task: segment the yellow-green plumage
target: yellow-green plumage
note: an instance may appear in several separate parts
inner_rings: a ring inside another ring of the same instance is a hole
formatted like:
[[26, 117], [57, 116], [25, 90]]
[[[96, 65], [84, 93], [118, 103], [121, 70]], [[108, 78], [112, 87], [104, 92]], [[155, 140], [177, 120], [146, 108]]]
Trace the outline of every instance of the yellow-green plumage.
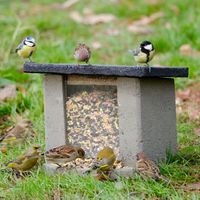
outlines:
[[96, 171], [107, 171], [111, 170], [116, 159], [116, 156], [113, 150], [109, 147], [106, 147], [104, 148], [100, 151], [98, 152], [96, 160], [95, 167], [99, 169]]
[[36, 49], [36, 46], [32, 46], [31, 48], [31, 46], [23, 45], [23, 47], [21, 49], [17, 50], [17, 53], [20, 57], [25, 58], [29, 58]]
[[145, 54], [145, 53], [141, 51], [136, 55], [134, 57], [136, 62], [141, 63], [146, 63], [150, 61], [151, 61], [154, 56], [155, 52], [155, 50], [154, 50], [149, 53], [149, 57], [147, 61], [147, 54]]
[[18, 157], [14, 160], [9, 162], [7, 165], [8, 168], [11, 168], [16, 170], [20, 172], [27, 171], [28, 171], [33, 168], [36, 164], [40, 156], [40, 150], [39, 152], [40, 146], [38, 145], [33, 145], [31, 149], [31, 150], [28, 151], [24, 153]]

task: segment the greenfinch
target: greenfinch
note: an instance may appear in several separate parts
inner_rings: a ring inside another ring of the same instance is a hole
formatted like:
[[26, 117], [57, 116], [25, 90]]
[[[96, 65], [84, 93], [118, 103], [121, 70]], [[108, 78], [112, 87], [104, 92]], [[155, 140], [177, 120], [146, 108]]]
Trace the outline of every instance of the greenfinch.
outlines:
[[32, 145], [31, 149], [26, 151], [21, 155], [16, 158], [16, 159], [9, 162], [6, 166], [9, 168], [11, 168], [19, 172], [23, 172], [31, 170], [37, 163], [37, 162], [40, 157], [40, 145], [36, 144], [34, 145]]
[[136, 170], [140, 175], [141, 177], [146, 178], [151, 178], [155, 180], [158, 180], [163, 179], [163, 178], [160, 173], [160, 171], [156, 164], [151, 160], [148, 157], [144, 152], [141, 152], [136, 155], [137, 159], [136, 164]]
[[116, 158], [116, 156], [113, 150], [109, 147], [104, 147], [103, 149], [99, 151], [97, 155], [96, 160], [92, 168], [93, 169], [97, 169], [97, 172], [106, 171], [112, 170], [114, 162], [115, 162]]
[[56, 164], [60, 167], [64, 167], [64, 165], [68, 162], [76, 160], [78, 158], [82, 158], [82, 160], [85, 156], [85, 153], [83, 149], [79, 147], [77, 147], [66, 145], [63, 145], [56, 147], [49, 150], [44, 154], [45, 156], [46, 161], [52, 163]]
[[32, 122], [29, 120], [23, 120], [20, 122], [9, 131], [5, 134], [0, 137], [0, 142], [2, 145], [6, 145], [8, 144], [13, 145], [21, 143], [28, 137], [30, 133], [32, 134], [30, 130], [31, 125], [32, 127]]

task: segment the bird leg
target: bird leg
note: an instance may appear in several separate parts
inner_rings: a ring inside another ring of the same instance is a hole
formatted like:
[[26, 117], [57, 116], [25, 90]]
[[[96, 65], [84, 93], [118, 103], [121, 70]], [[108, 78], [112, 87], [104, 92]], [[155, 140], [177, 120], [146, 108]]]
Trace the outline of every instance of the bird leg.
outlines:
[[56, 168], [56, 170], [64, 167], [60, 164], [58, 163], [54, 163], [59, 166]]
[[146, 63], [146, 65], [149, 69], [149, 73], [151, 73], [151, 65], [150, 67], [148, 63]]

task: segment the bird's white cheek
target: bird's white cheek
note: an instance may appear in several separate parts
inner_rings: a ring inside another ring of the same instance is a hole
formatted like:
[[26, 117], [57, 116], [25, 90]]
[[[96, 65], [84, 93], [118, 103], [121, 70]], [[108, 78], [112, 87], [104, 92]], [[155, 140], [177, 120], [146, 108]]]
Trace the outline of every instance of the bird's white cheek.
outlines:
[[151, 51], [153, 50], [151, 49], [153, 49], [151, 44], [144, 46], [145, 49]]

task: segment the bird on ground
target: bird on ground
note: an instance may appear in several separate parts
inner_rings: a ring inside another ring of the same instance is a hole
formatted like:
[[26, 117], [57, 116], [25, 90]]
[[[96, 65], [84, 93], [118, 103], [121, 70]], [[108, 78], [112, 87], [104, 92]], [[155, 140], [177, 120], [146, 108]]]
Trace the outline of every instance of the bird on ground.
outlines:
[[139, 173], [141, 177], [146, 178], [151, 178], [155, 180], [167, 180], [160, 174], [160, 170], [154, 162], [150, 159], [148, 157], [144, 152], [140, 152], [135, 156], [137, 157], [136, 166], [136, 171]]
[[116, 159], [116, 156], [113, 150], [109, 147], [105, 147], [97, 153], [96, 161], [95, 162], [92, 167], [92, 169], [97, 169], [97, 172], [100, 172], [109, 171], [113, 169], [113, 165]]
[[83, 149], [79, 147], [77, 147], [66, 145], [63, 145], [56, 147], [49, 150], [44, 154], [45, 156], [46, 161], [58, 165], [58, 168], [63, 167], [64, 167], [67, 162], [73, 161], [77, 159], [77, 158], [81, 158], [84, 159], [85, 155], [85, 153]]
[[34, 38], [30, 36], [27, 36], [19, 45], [15, 50], [15, 54], [16, 53], [21, 57], [25, 59], [28, 58], [31, 63], [31, 57], [33, 53], [36, 49], [36, 42]]
[[31, 126], [32, 128], [32, 122], [30, 120], [26, 120], [26, 119], [21, 121], [9, 131], [5, 134], [0, 137], [0, 143], [3, 145], [13, 145], [21, 143], [25, 140], [28, 136], [33, 134], [33, 130], [30, 130]]
[[154, 45], [149, 41], [144, 41], [140, 44], [139, 48], [133, 50], [129, 50], [130, 53], [132, 53], [134, 57], [136, 62], [139, 63], [146, 63], [146, 64], [149, 68], [149, 72], [151, 72], [151, 68], [150, 68], [148, 63], [152, 60], [155, 54], [155, 52]]
[[88, 63], [89, 60], [91, 56], [91, 52], [89, 47], [87, 45], [83, 44], [79, 44], [76, 48], [74, 54], [74, 58], [79, 62], [84, 62]]
[[19, 156], [14, 160], [13, 160], [6, 164], [7, 168], [11, 168], [21, 173], [22, 172], [29, 171], [36, 165], [38, 160], [40, 157], [40, 145], [36, 144], [32, 145], [31, 149], [30, 149], [26, 151], [21, 155]]

